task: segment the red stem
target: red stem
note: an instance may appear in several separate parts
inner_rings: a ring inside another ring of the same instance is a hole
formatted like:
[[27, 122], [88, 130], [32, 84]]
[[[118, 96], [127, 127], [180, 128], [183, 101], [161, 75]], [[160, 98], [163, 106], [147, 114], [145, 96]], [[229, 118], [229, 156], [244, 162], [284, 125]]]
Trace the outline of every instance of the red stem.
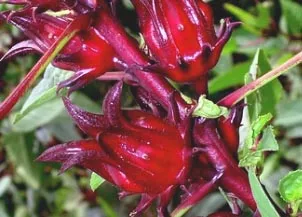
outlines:
[[265, 74], [259, 78], [235, 91], [230, 94], [219, 101], [218, 104], [229, 108], [234, 106], [237, 103], [243, 99], [257, 89], [258, 89], [271, 81], [279, 76], [285, 72], [289, 69], [301, 63], [302, 61], [302, 50], [301, 52], [297, 54], [284, 63], [278, 67]]

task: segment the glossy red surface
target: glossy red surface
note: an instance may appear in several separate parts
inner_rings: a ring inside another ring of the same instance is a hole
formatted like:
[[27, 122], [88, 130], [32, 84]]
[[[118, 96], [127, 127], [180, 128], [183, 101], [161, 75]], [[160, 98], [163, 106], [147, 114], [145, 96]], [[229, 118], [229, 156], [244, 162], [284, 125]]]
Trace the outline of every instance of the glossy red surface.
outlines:
[[[113, 57], [115, 57], [115, 53], [112, 47], [97, 33], [93, 27], [90, 27], [86, 30], [84, 30], [70, 41], [54, 61], [53, 64], [58, 67], [64, 69], [74, 71], [76, 75], [60, 84], [60, 88], [66, 86], [70, 87], [70, 92], [81, 87], [108, 71], [114, 69]], [[37, 14], [33, 16], [31, 13], [23, 12], [10, 15], [7, 12], [6, 16], [9, 17], [9, 22], [18, 27], [31, 40], [23, 42], [13, 48], [5, 55], [9, 57], [16, 54], [30, 50], [34, 50], [43, 53], [49, 49], [49, 48], [61, 34], [70, 22], [70, 19], [59, 18], [44, 14]]]
[[139, 193], [151, 196], [170, 195], [171, 189], [183, 184], [187, 177], [191, 165], [187, 144], [178, 131], [177, 127], [163, 119], [142, 111], [136, 110], [122, 112], [120, 109], [120, 101], [122, 88], [122, 84], [120, 81], [110, 90], [104, 100], [105, 105], [103, 107], [104, 115], [88, 113], [71, 103], [69, 99], [65, 98], [64, 100], [67, 110], [80, 128], [93, 139], [70, 142], [65, 144], [55, 146], [45, 151], [39, 158], [40, 161], [50, 161], [62, 163], [61, 171], [64, 171], [74, 165], [80, 165], [97, 173], [113, 184], [120, 188], [122, 191], [130, 193]]
[[132, 0], [138, 14], [140, 27], [148, 48], [151, 52], [151, 56], [156, 62], [154, 66], [168, 77], [179, 82], [185, 82], [194, 81], [207, 73], [210, 69], [216, 65], [223, 46], [228, 40], [232, 29], [235, 25], [227, 21], [222, 27], [220, 32], [217, 37], [214, 28], [212, 12], [210, 7], [202, 1], [184, 0], [154, 0], [150, 1], [146, 0]]

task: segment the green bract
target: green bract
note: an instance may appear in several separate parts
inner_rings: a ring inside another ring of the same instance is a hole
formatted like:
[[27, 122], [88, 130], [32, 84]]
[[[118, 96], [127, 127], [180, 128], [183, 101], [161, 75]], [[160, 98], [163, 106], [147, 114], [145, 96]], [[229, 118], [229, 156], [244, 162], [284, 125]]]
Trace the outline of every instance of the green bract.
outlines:
[[221, 116], [227, 115], [228, 111], [226, 107], [219, 106], [213, 102], [207, 99], [205, 95], [201, 95], [198, 101], [198, 103], [193, 113], [193, 116], [196, 117], [202, 117], [212, 119], [217, 118]]

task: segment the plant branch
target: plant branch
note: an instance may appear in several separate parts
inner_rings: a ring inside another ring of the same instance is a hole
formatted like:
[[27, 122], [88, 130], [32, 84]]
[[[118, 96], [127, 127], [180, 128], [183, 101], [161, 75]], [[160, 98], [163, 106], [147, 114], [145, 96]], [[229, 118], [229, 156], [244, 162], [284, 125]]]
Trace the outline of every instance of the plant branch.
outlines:
[[244, 86], [225, 97], [218, 102], [219, 105], [227, 107], [231, 107], [235, 105], [237, 103], [256, 90], [262, 87], [274, 79], [278, 77], [293, 67], [301, 63], [302, 61], [302, 50], [301, 52], [297, 54], [293, 57], [281, 65], [265, 74], [259, 78]]

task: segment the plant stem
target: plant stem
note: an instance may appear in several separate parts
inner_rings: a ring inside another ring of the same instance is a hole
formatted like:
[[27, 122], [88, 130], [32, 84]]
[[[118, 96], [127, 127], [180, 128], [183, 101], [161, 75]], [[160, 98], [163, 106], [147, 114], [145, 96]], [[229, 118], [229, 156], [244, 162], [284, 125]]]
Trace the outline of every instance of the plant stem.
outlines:
[[301, 52], [297, 54], [293, 57], [278, 67], [265, 74], [259, 78], [244, 86], [228, 95], [222, 99], [218, 102], [219, 105], [227, 107], [231, 107], [235, 105], [237, 103], [256, 90], [262, 87], [271, 81], [284, 73], [293, 67], [301, 63], [302, 61], [302, 50]]
[[34, 82], [37, 78], [45, 69], [51, 62], [56, 56], [73, 37], [77, 32], [81, 30], [82, 26], [87, 23], [88, 20], [82, 23], [79, 19], [88, 19], [85, 17], [81, 17], [76, 19], [70, 23], [64, 31], [57, 39], [53, 44], [45, 53], [30, 71], [17, 86], [10, 94], [0, 105], [0, 121], [11, 111], [14, 106], [23, 95]]

